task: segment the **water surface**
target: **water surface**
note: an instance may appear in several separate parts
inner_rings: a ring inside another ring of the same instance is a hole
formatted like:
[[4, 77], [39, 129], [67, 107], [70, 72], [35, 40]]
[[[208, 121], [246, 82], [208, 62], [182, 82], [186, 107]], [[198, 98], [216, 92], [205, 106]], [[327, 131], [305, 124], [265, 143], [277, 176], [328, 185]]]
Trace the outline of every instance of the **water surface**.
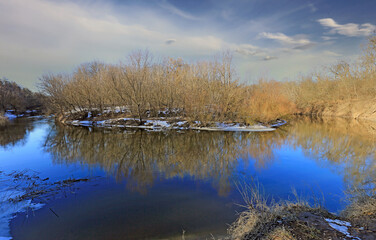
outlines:
[[89, 182], [79, 183], [75, 187], [45, 201], [42, 208], [31, 213], [18, 213], [10, 223], [10, 230], [13, 239], [181, 239], [183, 234], [186, 239], [211, 238], [211, 234], [217, 237], [225, 235], [227, 227], [236, 219], [236, 212], [242, 210], [236, 203], [243, 203], [235, 185], [254, 178], [263, 186], [265, 193], [279, 200], [293, 198], [292, 189], [312, 201], [318, 200], [332, 212], [339, 212], [345, 205], [343, 192], [348, 185], [365, 185], [376, 177], [375, 124], [344, 120], [298, 119], [274, 132], [256, 133], [179, 131], [163, 132], [131, 131], [63, 126], [46, 119], [16, 119], [7, 127], [0, 129], [0, 168], [3, 173], [26, 170], [36, 172], [40, 177], [55, 181], [71, 178], [90, 178]]

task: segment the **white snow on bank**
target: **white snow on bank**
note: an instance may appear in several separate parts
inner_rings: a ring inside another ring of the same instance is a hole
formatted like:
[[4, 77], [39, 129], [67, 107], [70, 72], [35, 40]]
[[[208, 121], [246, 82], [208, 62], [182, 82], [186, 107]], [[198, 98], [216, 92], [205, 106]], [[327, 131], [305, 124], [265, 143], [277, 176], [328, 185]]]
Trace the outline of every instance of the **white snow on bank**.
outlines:
[[196, 130], [215, 131], [239, 131], [254, 132], [273, 131], [277, 129], [273, 128], [272, 128], [261, 125], [257, 125], [247, 126], [241, 125], [237, 123], [228, 124], [224, 123], [218, 123], [214, 124], [217, 126], [213, 127], [193, 127], [192, 129]]
[[269, 126], [272, 127], [279, 127], [284, 125], [288, 122], [284, 120], [278, 120], [277, 122]]
[[351, 227], [351, 223], [345, 221], [337, 220], [336, 220], [325, 218], [325, 219], [332, 228], [344, 234], [345, 235], [350, 238], [355, 239], [362, 240], [358, 237], [352, 237], [348, 231], [348, 227]]
[[224, 127], [220, 128], [216, 127], [196, 127], [190, 128], [194, 130], [209, 131], [229, 131], [236, 132], [234, 131], [245, 132], [259, 132], [274, 131], [277, 129], [273, 128], [263, 127], [255, 126], [251, 126], [247, 127]]
[[[152, 119], [146, 120], [144, 125], [129, 125], [119, 124], [119, 120], [126, 121], [138, 121], [132, 118], [120, 118], [116, 119], [112, 119], [97, 121], [93, 121], [85, 120], [83, 121], [75, 120], [67, 123], [77, 126], [88, 126], [111, 127], [120, 127], [136, 129], [146, 129], [154, 131], [160, 131], [169, 129], [178, 130], [187, 130], [214, 131], [233, 131], [254, 132], [258, 132], [273, 131], [277, 129], [273, 127], [268, 127], [261, 125], [245, 126], [238, 123], [219, 123], [212, 124], [215, 126], [207, 127], [201, 127], [201, 122], [197, 121], [193, 122], [193, 126], [188, 126], [186, 125], [188, 122], [184, 120], [176, 121], [167, 120], [159, 119]], [[282, 125], [287, 122], [285, 122], [279, 124]]]
[[173, 127], [171, 125], [171, 124], [166, 121], [160, 120], [147, 120], [145, 125], [148, 126], [152, 127], [154, 129], [158, 129], [162, 128], [165, 129]]
[[[0, 240], [7, 240], [12, 239], [10, 232], [10, 228], [9, 224], [12, 219], [16, 216], [16, 213], [26, 212], [30, 213], [43, 207], [43, 204], [38, 203], [34, 203], [30, 200], [25, 200], [18, 202], [14, 203], [9, 201], [9, 199], [26, 194], [21, 190], [17, 190], [22, 188], [21, 183], [17, 183], [17, 189], [12, 185], [14, 184], [11, 177], [7, 178], [6, 176], [1, 176], [0, 180], [1, 184], [0, 189]], [[24, 187], [27, 188], [26, 184]]]

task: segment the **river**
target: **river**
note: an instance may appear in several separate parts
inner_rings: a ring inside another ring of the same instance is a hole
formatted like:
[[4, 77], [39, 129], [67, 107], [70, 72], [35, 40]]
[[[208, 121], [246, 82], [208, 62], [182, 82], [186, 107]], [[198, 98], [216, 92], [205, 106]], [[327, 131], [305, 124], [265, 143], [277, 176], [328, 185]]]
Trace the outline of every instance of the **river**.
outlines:
[[[226, 229], [237, 217], [237, 212], [242, 211], [244, 202], [237, 188], [246, 182], [259, 186], [268, 197], [277, 201], [292, 200], [296, 198], [293, 192], [312, 204], [321, 204], [331, 212], [338, 213], [346, 206], [345, 191], [350, 186], [364, 186], [373, 182], [376, 175], [376, 123], [342, 119], [325, 119], [297, 118], [273, 132], [228, 132], [178, 131], [158, 132], [64, 126], [43, 118], [16, 119], [6, 126], [0, 128], [0, 190], [2, 189], [0, 212], [0, 239], [95, 239], [183, 239], [209, 239], [213, 236], [217, 238], [226, 235]], [[52, 194], [43, 194], [30, 200], [22, 207], [18, 207], [11, 213], [6, 193], [28, 191], [36, 184], [44, 186], [68, 179], [86, 179], [65, 187], [55, 187]], [[18, 173], [32, 177], [15, 180], [14, 176]]]

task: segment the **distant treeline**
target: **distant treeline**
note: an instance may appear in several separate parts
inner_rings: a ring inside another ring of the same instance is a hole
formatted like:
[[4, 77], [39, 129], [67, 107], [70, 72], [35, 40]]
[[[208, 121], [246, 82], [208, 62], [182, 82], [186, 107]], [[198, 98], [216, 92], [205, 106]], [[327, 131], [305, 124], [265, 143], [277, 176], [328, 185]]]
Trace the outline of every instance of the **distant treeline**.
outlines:
[[359, 61], [351, 64], [343, 62], [337, 64], [320, 73], [307, 76], [295, 81], [281, 82], [266, 80], [260, 80], [257, 84], [247, 85], [240, 83], [232, 65], [232, 55], [226, 52], [210, 61], [185, 62], [181, 59], [175, 59], [169, 58], [159, 62], [155, 62], [147, 51], [139, 51], [129, 55], [127, 63], [111, 64], [106, 64], [99, 62], [93, 62], [80, 65], [71, 74], [49, 74], [41, 77], [39, 86], [43, 93], [50, 96], [49, 107], [55, 112], [63, 115], [70, 112], [95, 110], [100, 111], [118, 106], [126, 106], [130, 114], [140, 119], [157, 116], [160, 111], [166, 109], [178, 111], [180, 115], [190, 120], [211, 121], [241, 121], [245, 122], [260, 121], [266, 122], [292, 113], [307, 112], [313, 108], [343, 101], [358, 99], [374, 99], [376, 95], [376, 37], [371, 37]]
[[43, 100], [45, 97], [41, 93], [37, 93], [33, 92], [26, 88], [21, 87], [17, 84], [15, 82], [11, 82], [4, 78], [0, 80], [0, 114], [8, 110], [13, 110], [17, 113], [22, 113], [28, 110], [40, 110], [43, 105]]
[[300, 109], [314, 108], [320, 106], [325, 106], [329, 104], [337, 103], [343, 101], [376, 99], [376, 36], [369, 38], [368, 43], [358, 61], [351, 63], [349, 63], [342, 61], [330, 67], [319, 73], [304, 77], [301, 80], [287, 83], [286, 94], [297, 106]]

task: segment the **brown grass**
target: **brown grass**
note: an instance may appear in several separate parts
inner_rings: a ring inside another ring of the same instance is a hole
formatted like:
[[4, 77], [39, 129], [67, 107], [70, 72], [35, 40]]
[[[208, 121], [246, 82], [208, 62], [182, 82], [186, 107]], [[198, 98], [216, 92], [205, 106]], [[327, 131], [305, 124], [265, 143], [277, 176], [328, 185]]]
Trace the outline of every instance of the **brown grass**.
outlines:
[[295, 240], [295, 239], [289, 231], [284, 228], [286, 227], [276, 227], [266, 238], [266, 239], [275, 240]]
[[355, 188], [353, 188], [347, 192], [348, 199], [347, 199], [350, 203], [342, 213], [341, 213], [343, 217], [347, 218], [354, 222], [358, 225], [362, 226], [367, 227], [371, 224], [376, 225], [376, 195], [374, 189], [370, 190]]
[[310, 206], [307, 201], [302, 198], [294, 190], [293, 193], [297, 199], [293, 201], [276, 202], [266, 196], [261, 186], [257, 183], [251, 181], [251, 183], [237, 184], [238, 188], [246, 204], [246, 210], [241, 213], [236, 221], [229, 227], [228, 232], [231, 239], [242, 240], [270, 239], [277, 240], [308, 239], [320, 239], [321, 234], [320, 230], [301, 221], [301, 215], [305, 213], [325, 217], [334, 217], [319, 205], [315, 206]]

